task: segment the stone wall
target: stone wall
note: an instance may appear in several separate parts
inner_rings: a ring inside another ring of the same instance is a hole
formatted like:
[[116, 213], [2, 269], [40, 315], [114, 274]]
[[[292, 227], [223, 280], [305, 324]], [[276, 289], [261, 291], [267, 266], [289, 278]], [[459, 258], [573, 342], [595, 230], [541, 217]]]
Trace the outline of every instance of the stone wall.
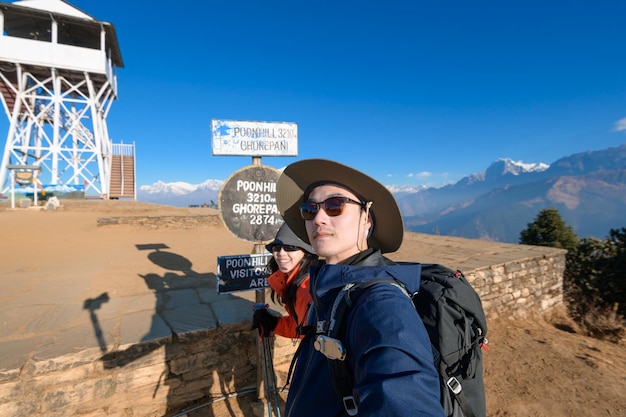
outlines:
[[524, 317], [531, 312], [537, 312], [541, 313], [553, 308], [563, 302], [563, 276], [565, 269], [565, 250], [555, 250], [553, 256], [530, 257], [501, 264], [496, 264], [465, 272], [466, 276], [481, 297], [488, 319], [494, 319], [500, 316]]
[[256, 391], [256, 338], [249, 328], [249, 323], [225, 326], [211, 331], [199, 331], [172, 338], [166, 338], [135, 345], [123, 346], [115, 353], [104, 355], [97, 349], [38, 362], [30, 361], [21, 369], [0, 374], [0, 415], [4, 417], [15, 416], [63, 417], [68, 416], [168, 416], [168, 409], [179, 409], [200, 399], [220, 398], [230, 393]]
[[[98, 348], [38, 362], [29, 360], [23, 368], [0, 372], [0, 417], [83, 417], [172, 416], [199, 403], [206, 402], [236, 393], [256, 395], [260, 372], [257, 368], [259, 353], [258, 341], [248, 322], [218, 326], [212, 329], [186, 333], [133, 345], [119, 346], [117, 352], [104, 354]], [[463, 271], [481, 297], [489, 320], [502, 316], [523, 316], [531, 312], [544, 312], [562, 303], [562, 282], [565, 265], [565, 251], [554, 251]], [[279, 387], [283, 385], [295, 346], [290, 340], [278, 338], [274, 342], [274, 364], [277, 370]], [[161, 218], [142, 220], [143, 227], [155, 223], [176, 223], [176, 219]], [[126, 220], [110, 218], [104, 224], [128, 224]], [[208, 220], [199, 217], [190, 219], [190, 223]]]

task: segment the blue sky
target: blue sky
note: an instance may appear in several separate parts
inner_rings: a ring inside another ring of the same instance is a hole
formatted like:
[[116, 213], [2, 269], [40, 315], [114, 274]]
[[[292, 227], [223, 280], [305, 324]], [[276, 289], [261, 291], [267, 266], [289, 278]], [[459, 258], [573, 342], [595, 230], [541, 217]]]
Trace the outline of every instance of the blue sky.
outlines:
[[252, 163], [249, 156], [211, 156], [210, 119], [294, 122], [298, 124], [299, 157], [263, 157], [263, 164], [281, 168], [297, 159], [319, 157], [333, 159], [362, 170], [388, 185], [440, 185], [484, 169], [499, 158], [548, 163], [570, 154], [616, 146], [626, 142], [626, 1], [420, 1], [256, 1], [152, 2], [75, 0], [68, 2], [98, 19], [115, 24], [125, 68], [118, 70], [119, 96], [107, 118], [112, 142], [136, 142], [138, 185], [179, 181], [197, 184], [209, 179], [226, 180], [234, 171]]

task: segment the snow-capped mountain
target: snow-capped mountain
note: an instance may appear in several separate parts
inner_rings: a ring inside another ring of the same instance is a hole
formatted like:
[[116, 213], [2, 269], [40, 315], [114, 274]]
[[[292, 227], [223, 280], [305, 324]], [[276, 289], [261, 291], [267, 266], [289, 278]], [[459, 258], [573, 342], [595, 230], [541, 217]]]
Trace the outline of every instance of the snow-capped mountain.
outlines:
[[406, 194], [415, 193], [419, 191], [420, 189], [424, 189], [426, 187], [420, 187], [408, 185], [387, 185], [386, 188], [393, 194]]
[[[139, 201], [151, 202], [184, 207], [184, 206], [217, 203], [219, 191], [225, 181], [210, 179], [200, 184], [192, 184], [180, 181], [167, 183], [162, 181], [158, 181], [150, 185], [144, 185], [140, 186], [137, 197]], [[481, 182], [487, 187], [493, 186], [492, 182], [511, 174], [516, 176], [524, 173], [541, 172], [549, 168], [549, 165], [542, 163], [525, 163], [507, 158], [503, 158], [496, 161], [483, 172], [472, 174], [460, 180], [456, 185], [469, 184], [476, 182]], [[387, 189], [399, 200], [411, 195], [431, 188], [408, 185], [386, 185]], [[412, 214], [409, 209], [407, 214]]]
[[140, 187], [139, 192], [151, 195], [156, 194], [184, 195], [194, 191], [198, 188], [198, 185], [194, 185], [184, 182], [177, 181], [179, 182], [166, 183], [162, 181], [158, 181], [151, 185], [144, 185]]
[[[421, 188], [409, 186], [387, 186], [398, 202], [407, 230], [426, 233], [435, 233], [516, 243], [520, 232], [542, 208], [553, 206], [558, 208], [564, 219], [582, 236], [603, 237], [611, 227], [623, 227], [626, 221], [626, 143], [615, 148], [581, 153], [561, 158], [550, 165], [543, 163], [526, 163], [506, 158], [497, 159], [485, 171], [468, 175], [457, 182], [438, 188]], [[192, 205], [208, 205], [216, 207], [219, 200], [219, 193], [224, 181], [218, 180], [208, 180], [200, 184], [180, 182], [165, 183], [161, 181], [140, 187], [137, 198], [141, 201], [184, 207]]]
[[565, 221], [582, 237], [602, 238], [608, 234], [610, 229], [623, 227], [626, 223], [626, 144], [617, 147], [596, 151], [590, 151], [561, 158], [550, 165], [542, 164], [525, 164], [505, 159], [501, 159], [490, 165], [484, 173], [471, 175], [462, 179], [455, 184], [436, 189], [429, 189], [398, 199], [407, 229], [412, 231], [493, 240], [513, 243], [518, 241], [520, 233], [542, 208], [556, 207]]
[[485, 177], [495, 176], [499, 177], [507, 174], [518, 175], [534, 172], [542, 172], [548, 169], [550, 166], [544, 163], [525, 163], [521, 161], [517, 161], [507, 158], [501, 158], [491, 164], [485, 172]]
[[515, 176], [519, 176], [524, 174], [544, 172], [550, 168], [550, 165], [545, 163], [525, 163], [522, 161], [515, 161], [509, 158], [500, 158], [492, 163], [485, 171], [471, 174], [461, 179], [457, 184], [462, 185], [470, 185], [479, 182], [484, 182], [497, 181], [511, 175]]
[[176, 182], [166, 183], [162, 181], [158, 181], [153, 184], [140, 186], [137, 197], [139, 201], [149, 202], [184, 207], [191, 205], [197, 205], [208, 204], [212, 205], [217, 204], [219, 192], [224, 182], [221, 180], [210, 179], [200, 184], [191, 184], [184, 182]]

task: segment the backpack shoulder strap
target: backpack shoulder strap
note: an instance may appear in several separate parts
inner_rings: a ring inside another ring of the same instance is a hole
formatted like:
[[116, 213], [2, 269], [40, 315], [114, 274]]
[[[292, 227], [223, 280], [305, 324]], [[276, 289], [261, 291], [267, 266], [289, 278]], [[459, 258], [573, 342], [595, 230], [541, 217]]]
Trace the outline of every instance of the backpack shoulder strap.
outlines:
[[[345, 325], [349, 310], [364, 290], [376, 284], [385, 283], [397, 286], [410, 298], [403, 285], [397, 280], [390, 278], [380, 278], [357, 284], [348, 284], [338, 293], [332, 308], [329, 323], [318, 323], [318, 335], [315, 341], [315, 348], [327, 357], [333, 387], [338, 397], [342, 400], [345, 410], [349, 416], [356, 416], [358, 412], [358, 398], [354, 398], [353, 393], [354, 382], [353, 373], [345, 360], [347, 353], [342, 342], [345, 335]], [[340, 354], [332, 354], [337, 350]]]

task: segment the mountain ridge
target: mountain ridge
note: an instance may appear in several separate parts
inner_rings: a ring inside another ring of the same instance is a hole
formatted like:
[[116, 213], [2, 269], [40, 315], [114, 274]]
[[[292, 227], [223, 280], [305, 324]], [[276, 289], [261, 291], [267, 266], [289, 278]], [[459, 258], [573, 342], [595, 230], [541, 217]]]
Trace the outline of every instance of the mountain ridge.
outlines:
[[[445, 207], [414, 214], [403, 212], [406, 229], [416, 232], [447, 235], [515, 243], [519, 242], [519, 234], [536, 216], [540, 210], [549, 207], [556, 207], [564, 219], [580, 237], [605, 238], [610, 230], [626, 226], [626, 144], [620, 146], [599, 151], [590, 151], [561, 158], [542, 171], [527, 172], [515, 177], [504, 175], [482, 183], [461, 180], [445, 190], [446, 195], [435, 195], [439, 202], [446, 201]], [[403, 201], [402, 206], [416, 208], [410, 201]], [[416, 196], [407, 196], [403, 200], [414, 200]], [[428, 206], [427, 200], [422, 206]]]
[[[556, 207], [565, 221], [572, 226], [579, 236], [603, 238], [613, 229], [626, 226], [626, 144], [602, 150], [584, 152], [562, 157], [550, 164], [542, 163], [525, 163], [508, 158], [500, 158], [488, 166], [484, 171], [466, 176], [455, 183], [436, 188], [425, 188], [391, 185], [387, 186], [398, 202], [407, 231], [455, 236], [513, 243], [518, 243], [519, 235], [543, 208]], [[211, 179], [196, 185], [183, 182], [166, 183], [159, 181], [151, 185], [139, 187], [138, 195], [139, 201], [181, 206], [202, 205], [217, 205], [220, 190], [225, 181]]]

